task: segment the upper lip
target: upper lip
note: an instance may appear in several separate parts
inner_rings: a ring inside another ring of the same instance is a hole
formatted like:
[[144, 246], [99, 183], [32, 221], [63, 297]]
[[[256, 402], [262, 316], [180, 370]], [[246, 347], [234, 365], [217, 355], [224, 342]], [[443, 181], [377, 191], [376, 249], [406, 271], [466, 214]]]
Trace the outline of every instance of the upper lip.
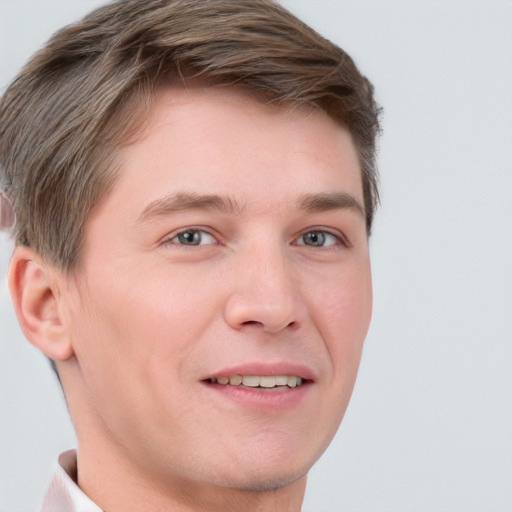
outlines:
[[315, 372], [309, 367], [301, 363], [283, 362], [278, 363], [252, 362], [250, 363], [244, 363], [222, 368], [206, 376], [203, 380], [224, 376], [227, 377], [236, 375], [245, 376], [294, 376], [302, 378], [303, 380], [314, 381], [316, 380]]

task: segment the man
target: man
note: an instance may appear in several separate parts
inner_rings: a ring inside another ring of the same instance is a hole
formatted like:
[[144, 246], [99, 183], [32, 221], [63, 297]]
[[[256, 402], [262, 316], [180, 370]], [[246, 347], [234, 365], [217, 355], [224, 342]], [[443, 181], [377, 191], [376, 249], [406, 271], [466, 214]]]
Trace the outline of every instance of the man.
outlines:
[[378, 196], [374, 163], [378, 116], [370, 83], [359, 73], [349, 56], [275, 4], [267, 1], [127, 0], [112, 3], [56, 34], [6, 91], [0, 103], [0, 140], [1, 186], [16, 212], [15, 249], [9, 272], [9, 286], [18, 318], [26, 338], [52, 360], [63, 386], [78, 442], [77, 452], [64, 453], [42, 510], [117, 511], [299, 511], [309, 470], [330, 443], [342, 419], [352, 391], [371, 314], [371, 280], [367, 241]]

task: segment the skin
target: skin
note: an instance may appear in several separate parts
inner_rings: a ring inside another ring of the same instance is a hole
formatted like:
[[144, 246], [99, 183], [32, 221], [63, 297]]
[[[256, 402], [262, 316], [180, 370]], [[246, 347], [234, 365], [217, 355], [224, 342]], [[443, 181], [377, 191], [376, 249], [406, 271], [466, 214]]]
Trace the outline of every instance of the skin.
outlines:
[[[235, 88], [190, 89], [166, 88], [157, 94], [154, 110], [140, 139], [120, 151], [120, 179], [88, 221], [80, 269], [65, 276], [26, 249], [17, 249], [11, 269], [10, 284], [17, 312], [28, 339], [57, 361], [78, 440], [78, 485], [103, 509], [109, 511], [299, 511], [309, 469], [328, 446], [340, 424], [352, 392], [371, 315], [371, 279], [359, 163], [350, 133], [322, 112], [311, 109], [285, 109], [261, 104]], [[207, 379], [244, 371], [266, 375], [299, 374], [307, 381], [302, 387], [275, 391], [234, 388], [213, 384]]]

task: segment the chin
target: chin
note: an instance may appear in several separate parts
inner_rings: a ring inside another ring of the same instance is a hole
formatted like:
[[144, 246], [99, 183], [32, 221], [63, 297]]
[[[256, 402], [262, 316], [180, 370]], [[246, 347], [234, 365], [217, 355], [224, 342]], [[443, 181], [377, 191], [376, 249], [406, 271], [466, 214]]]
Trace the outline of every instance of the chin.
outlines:
[[260, 475], [244, 475], [243, 479], [237, 479], [237, 482], [228, 486], [243, 491], [251, 493], [267, 493], [277, 491], [290, 485], [307, 476], [308, 469], [303, 471], [286, 473], [274, 471], [274, 474]]
[[218, 472], [214, 478], [215, 484], [224, 487], [228, 487], [248, 492], [261, 493], [276, 491], [290, 485], [306, 476], [316, 460], [301, 461], [280, 458], [268, 450], [266, 460], [261, 460], [261, 457], [252, 458], [243, 463], [237, 462], [235, 466], [238, 470], [233, 473], [234, 466], [223, 472]]

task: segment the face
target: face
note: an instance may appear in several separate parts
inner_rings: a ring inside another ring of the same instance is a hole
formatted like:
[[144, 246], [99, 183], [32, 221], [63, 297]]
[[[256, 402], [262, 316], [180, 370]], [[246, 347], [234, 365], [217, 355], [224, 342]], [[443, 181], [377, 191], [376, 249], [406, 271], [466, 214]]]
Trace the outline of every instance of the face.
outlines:
[[349, 133], [320, 111], [288, 110], [262, 105], [233, 88], [215, 88], [207, 91], [167, 89], [158, 94], [152, 116], [141, 139], [121, 150], [119, 181], [88, 222], [77, 291], [69, 300], [73, 323], [72, 340], [76, 364], [70, 396], [79, 396], [81, 415], [88, 415], [88, 431], [78, 428], [79, 443], [86, 445], [88, 435], [125, 454], [133, 468], [165, 480], [177, 479], [250, 489], [284, 485], [303, 476], [328, 445], [340, 424], [352, 391], [371, 314], [371, 282], [360, 171], [355, 149]]

